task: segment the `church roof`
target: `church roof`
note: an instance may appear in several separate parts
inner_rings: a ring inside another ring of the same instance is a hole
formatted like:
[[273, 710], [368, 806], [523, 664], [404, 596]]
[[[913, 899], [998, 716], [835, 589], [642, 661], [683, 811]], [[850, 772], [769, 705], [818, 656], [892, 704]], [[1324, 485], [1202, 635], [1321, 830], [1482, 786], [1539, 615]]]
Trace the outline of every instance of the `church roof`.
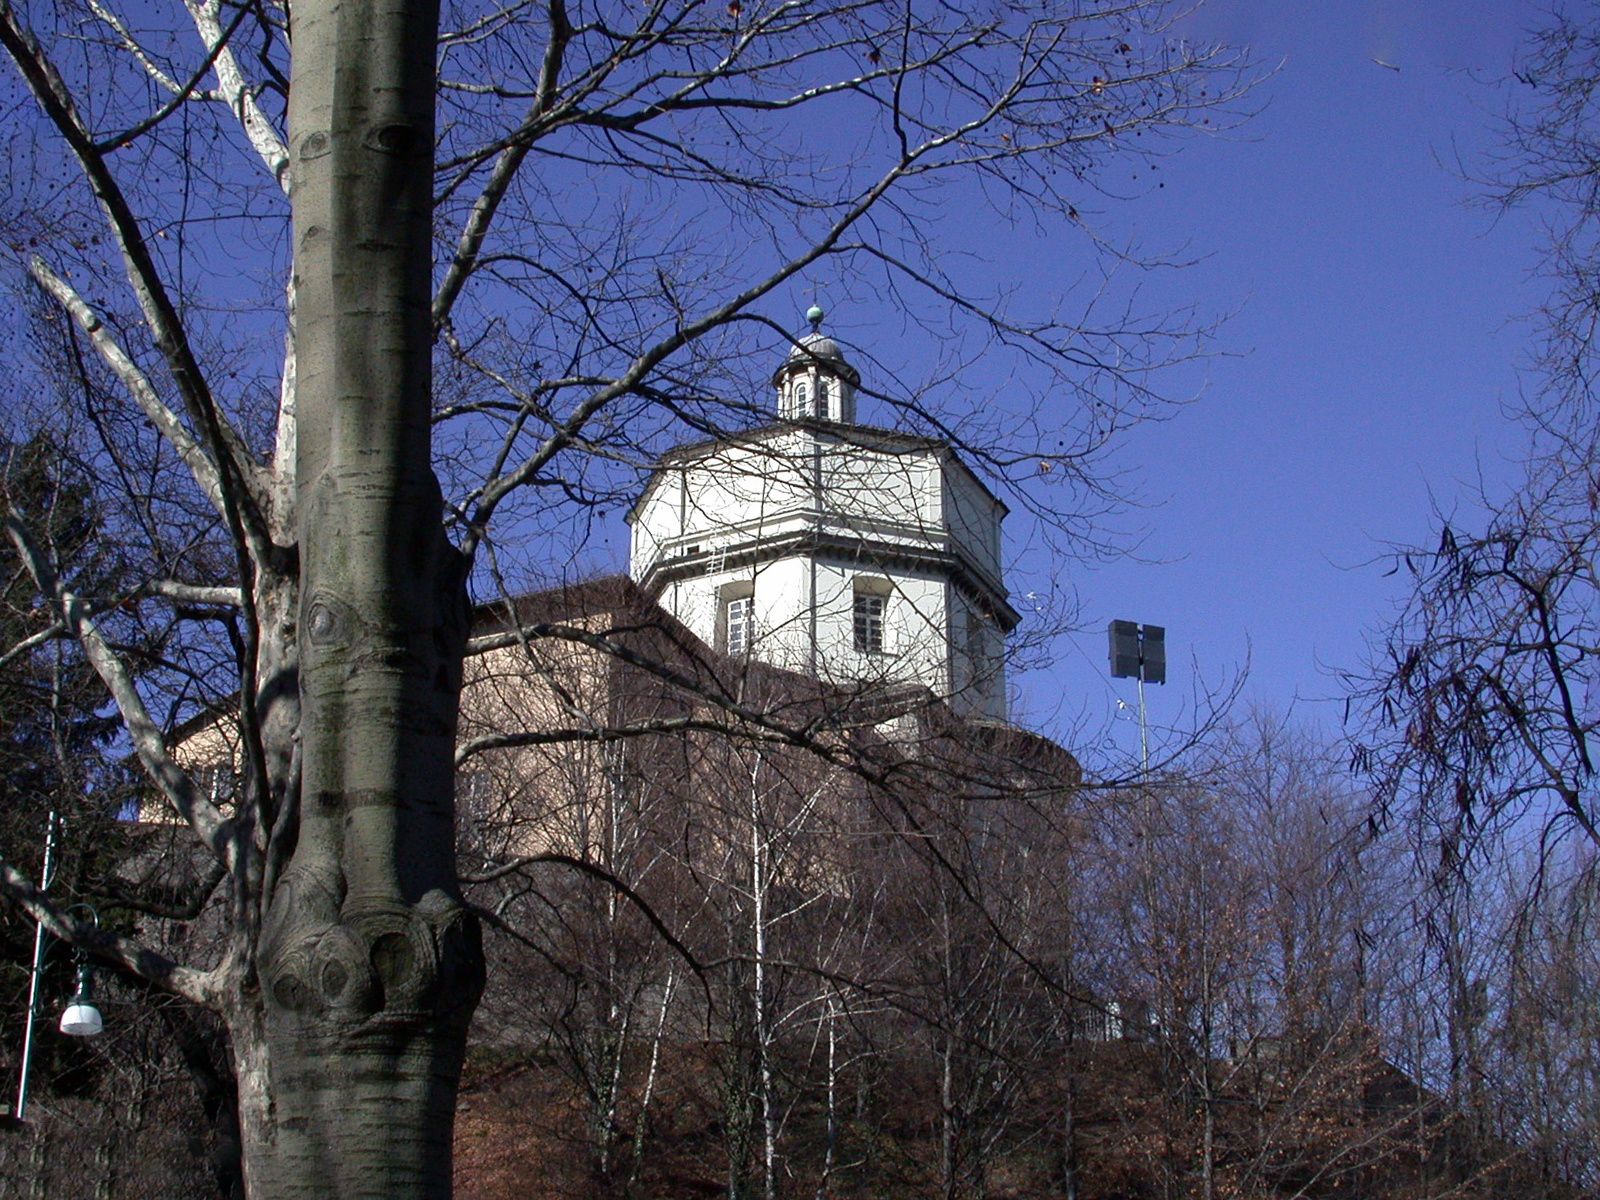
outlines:
[[788, 373], [812, 363], [825, 363], [837, 374], [854, 386], [860, 383], [860, 373], [846, 359], [843, 348], [836, 340], [816, 330], [799, 338], [773, 376], [773, 384], [778, 386]]
[[814, 332], [803, 337], [790, 351], [788, 356], [788, 360], [807, 359], [813, 357], [837, 361], [842, 363], [846, 361], [842, 347], [832, 338], [819, 332]]
[[[983, 494], [999, 506], [1002, 516], [1010, 514], [1010, 507], [997, 496], [980, 475], [969, 467], [955, 448], [946, 440], [877, 426], [831, 423], [827, 428], [805, 430], [820, 440], [890, 453], [931, 452], [954, 464], [975, 482]], [[630, 523], [659, 478], [660, 468], [682, 465], [731, 447], [754, 446], [784, 434], [791, 434], [806, 427], [787, 421], [778, 421], [680, 444], [663, 452], [657, 461], [657, 468], [638, 497], [625, 515], [625, 520]]]

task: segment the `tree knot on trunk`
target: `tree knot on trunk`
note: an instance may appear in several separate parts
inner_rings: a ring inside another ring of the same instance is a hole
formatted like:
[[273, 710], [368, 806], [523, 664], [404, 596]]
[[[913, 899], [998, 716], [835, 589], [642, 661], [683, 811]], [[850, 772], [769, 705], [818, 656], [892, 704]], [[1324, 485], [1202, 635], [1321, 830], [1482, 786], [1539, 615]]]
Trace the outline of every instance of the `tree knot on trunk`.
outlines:
[[316, 1025], [339, 1038], [370, 1022], [431, 1025], [452, 1021], [455, 1012], [469, 1013], [482, 987], [482, 963], [476, 919], [443, 891], [432, 890], [411, 907], [401, 904], [347, 904], [338, 921], [308, 922], [289, 930], [270, 955], [266, 971], [269, 1005], [291, 1019]]
[[332, 647], [348, 644], [363, 623], [350, 605], [330, 594], [320, 592], [312, 597], [307, 609], [304, 625], [308, 637], [313, 646]]
[[381, 153], [399, 156], [410, 153], [418, 142], [418, 129], [413, 125], [402, 123], [387, 123], [369, 129], [362, 140], [366, 147]]

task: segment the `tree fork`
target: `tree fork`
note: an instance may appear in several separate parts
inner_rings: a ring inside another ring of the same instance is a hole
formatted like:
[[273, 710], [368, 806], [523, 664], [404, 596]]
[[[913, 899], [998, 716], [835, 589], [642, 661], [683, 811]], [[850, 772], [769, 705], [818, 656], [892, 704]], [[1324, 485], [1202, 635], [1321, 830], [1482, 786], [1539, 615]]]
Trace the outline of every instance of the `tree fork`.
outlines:
[[297, 409], [296, 509], [300, 562], [298, 644], [301, 721], [300, 822], [294, 853], [272, 898], [259, 953], [265, 1063], [249, 1063], [256, 1120], [246, 1115], [247, 1173], [256, 1196], [448, 1197], [453, 1113], [468, 1020], [483, 986], [483, 960], [477, 925], [460, 903], [453, 851], [453, 753], [468, 618], [464, 561], [443, 534], [440, 490], [431, 468], [431, 211], [437, 0], [309, 0], [293, 9], [294, 77], [289, 115], [296, 308]]

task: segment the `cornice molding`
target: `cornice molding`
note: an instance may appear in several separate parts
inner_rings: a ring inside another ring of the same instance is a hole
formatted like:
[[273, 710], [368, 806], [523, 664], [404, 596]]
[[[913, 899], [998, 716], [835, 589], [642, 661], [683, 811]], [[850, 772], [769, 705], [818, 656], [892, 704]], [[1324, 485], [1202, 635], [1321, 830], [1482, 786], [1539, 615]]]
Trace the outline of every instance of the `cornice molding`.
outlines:
[[656, 600], [668, 584], [796, 557], [811, 557], [859, 566], [921, 570], [947, 578], [985, 608], [1007, 634], [1020, 622], [1020, 614], [1008, 603], [1007, 593], [979, 568], [959, 553], [868, 538], [842, 536], [812, 529], [799, 531], [777, 537], [759, 538], [670, 557], [656, 557], [638, 582], [648, 596]]

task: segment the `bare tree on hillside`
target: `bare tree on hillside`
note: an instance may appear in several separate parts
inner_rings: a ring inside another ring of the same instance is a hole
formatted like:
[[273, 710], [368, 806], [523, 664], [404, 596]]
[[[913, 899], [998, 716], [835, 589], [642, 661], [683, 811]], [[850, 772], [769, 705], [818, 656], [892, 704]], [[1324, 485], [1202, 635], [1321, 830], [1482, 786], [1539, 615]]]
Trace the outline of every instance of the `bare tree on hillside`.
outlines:
[[[1600, 9], [1590, 2], [1557, 6], [1530, 38], [1510, 80], [1499, 152], [1477, 172], [1488, 204], [1500, 210], [1524, 207], [1540, 215], [1546, 236], [1540, 270], [1548, 287], [1541, 307], [1530, 316], [1534, 337], [1521, 413], [1530, 439], [1522, 479], [1505, 494], [1477, 497], [1480, 518], [1442, 522], [1434, 544], [1399, 550], [1394, 567], [1409, 574], [1410, 598], [1363, 676], [1351, 681], [1365, 708], [1357, 757], [1377, 785], [1375, 822], [1408, 834], [1419, 875], [1435, 898], [1427, 914], [1443, 978], [1449, 1091], [1465, 1122], [1509, 1137], [1521, 1119], [1493, 1115], [1528, 1112], [1513, 1078], [1553, 1067], [1544, 1038], [1567, 1017], [1526, 1005], [1525, 981], [1554, 950], [1538, 931], [1557, 904], [1568, 904], [1571, 928], [1585, 928], [1581, 863], [1600, 846], [1600, 812], [1595, 805], [1596, 647], [1600, 645], [1600, 587], [1593, 568], [1600, 542], [1600, 437], [1595, 394], [1596, 267], [1600, 213], [1594, 168], [1600, 161]], [[1582, 988], [1582, 954], [1566, 958]], [[1510, 1044], [1498, 1041], [1497, 1028], [1522, 1030]], [[1535, 1125], [1551, 1130], [1563, 1120], [1547, 1113]]]
[[1380, 816], [1415, 820], [1443, 878], [1480, 853], [1492, 856], [1510, 844], [1555, 846], [1570, 836], [1600, 845], [1600, 816], [1593, 804], [1596, 616], [1600, 600], [1592, 567], [1600, 531], [1600, 428], [1595, 419], [1596, 250], [1600, 221], [1593, 167], [1600, 162], [1600, 114], [1595, 105], [1600, 77], [1600, 11], [1590, 2], [1559, 7], [1531, 37], [1510, 81], [1500, 152], [1480, 172], [1486, 202], [1499, 208], [1531, 207], [1543, 217], [1546, 233], [1542, 271], [1550, 286], [1545, 303], [1531, 318], [1537, 336], [1523, 413], [1531, 438], [1524, 480], [1507, 495], [1478, 497], [1487, 516], [1469, 526], [1442, 522], [1436, 545], [1399, 549], [1394, 566], [1409, 574], [1413, 592], [1365, 676], [1351, 680], [1369, 714], [1359, 757], [1379, 786]]
[[1367, 845], [1363, 799], [1331, 752], [1281, 719], [1258, 714], [1231, 729], [1196, 762], [1192, 778], [1159, 781], [1129, 802], [1129, 818], [1098, 836], [1109, 896], [1103, 988], [1120, 1003], [1127, 1069], [1150, 1089], [1127, 1098], [1121, 1143], [1149, 1177], [1202, 1196], [1273, 1194], [1288, 1186], [1315, 1195], [1383, 1177], [1402, 1160], [1411, 1112], [1379, 1111], [1368, 1104], [1369, 1087], [1385, 1080], [1401, 1034], [1391, 1023], [1403, 1002], [1396, 974], [1416, 954], [1420, 939], [1404, 937], [1405, 889], [1393, 855]]

